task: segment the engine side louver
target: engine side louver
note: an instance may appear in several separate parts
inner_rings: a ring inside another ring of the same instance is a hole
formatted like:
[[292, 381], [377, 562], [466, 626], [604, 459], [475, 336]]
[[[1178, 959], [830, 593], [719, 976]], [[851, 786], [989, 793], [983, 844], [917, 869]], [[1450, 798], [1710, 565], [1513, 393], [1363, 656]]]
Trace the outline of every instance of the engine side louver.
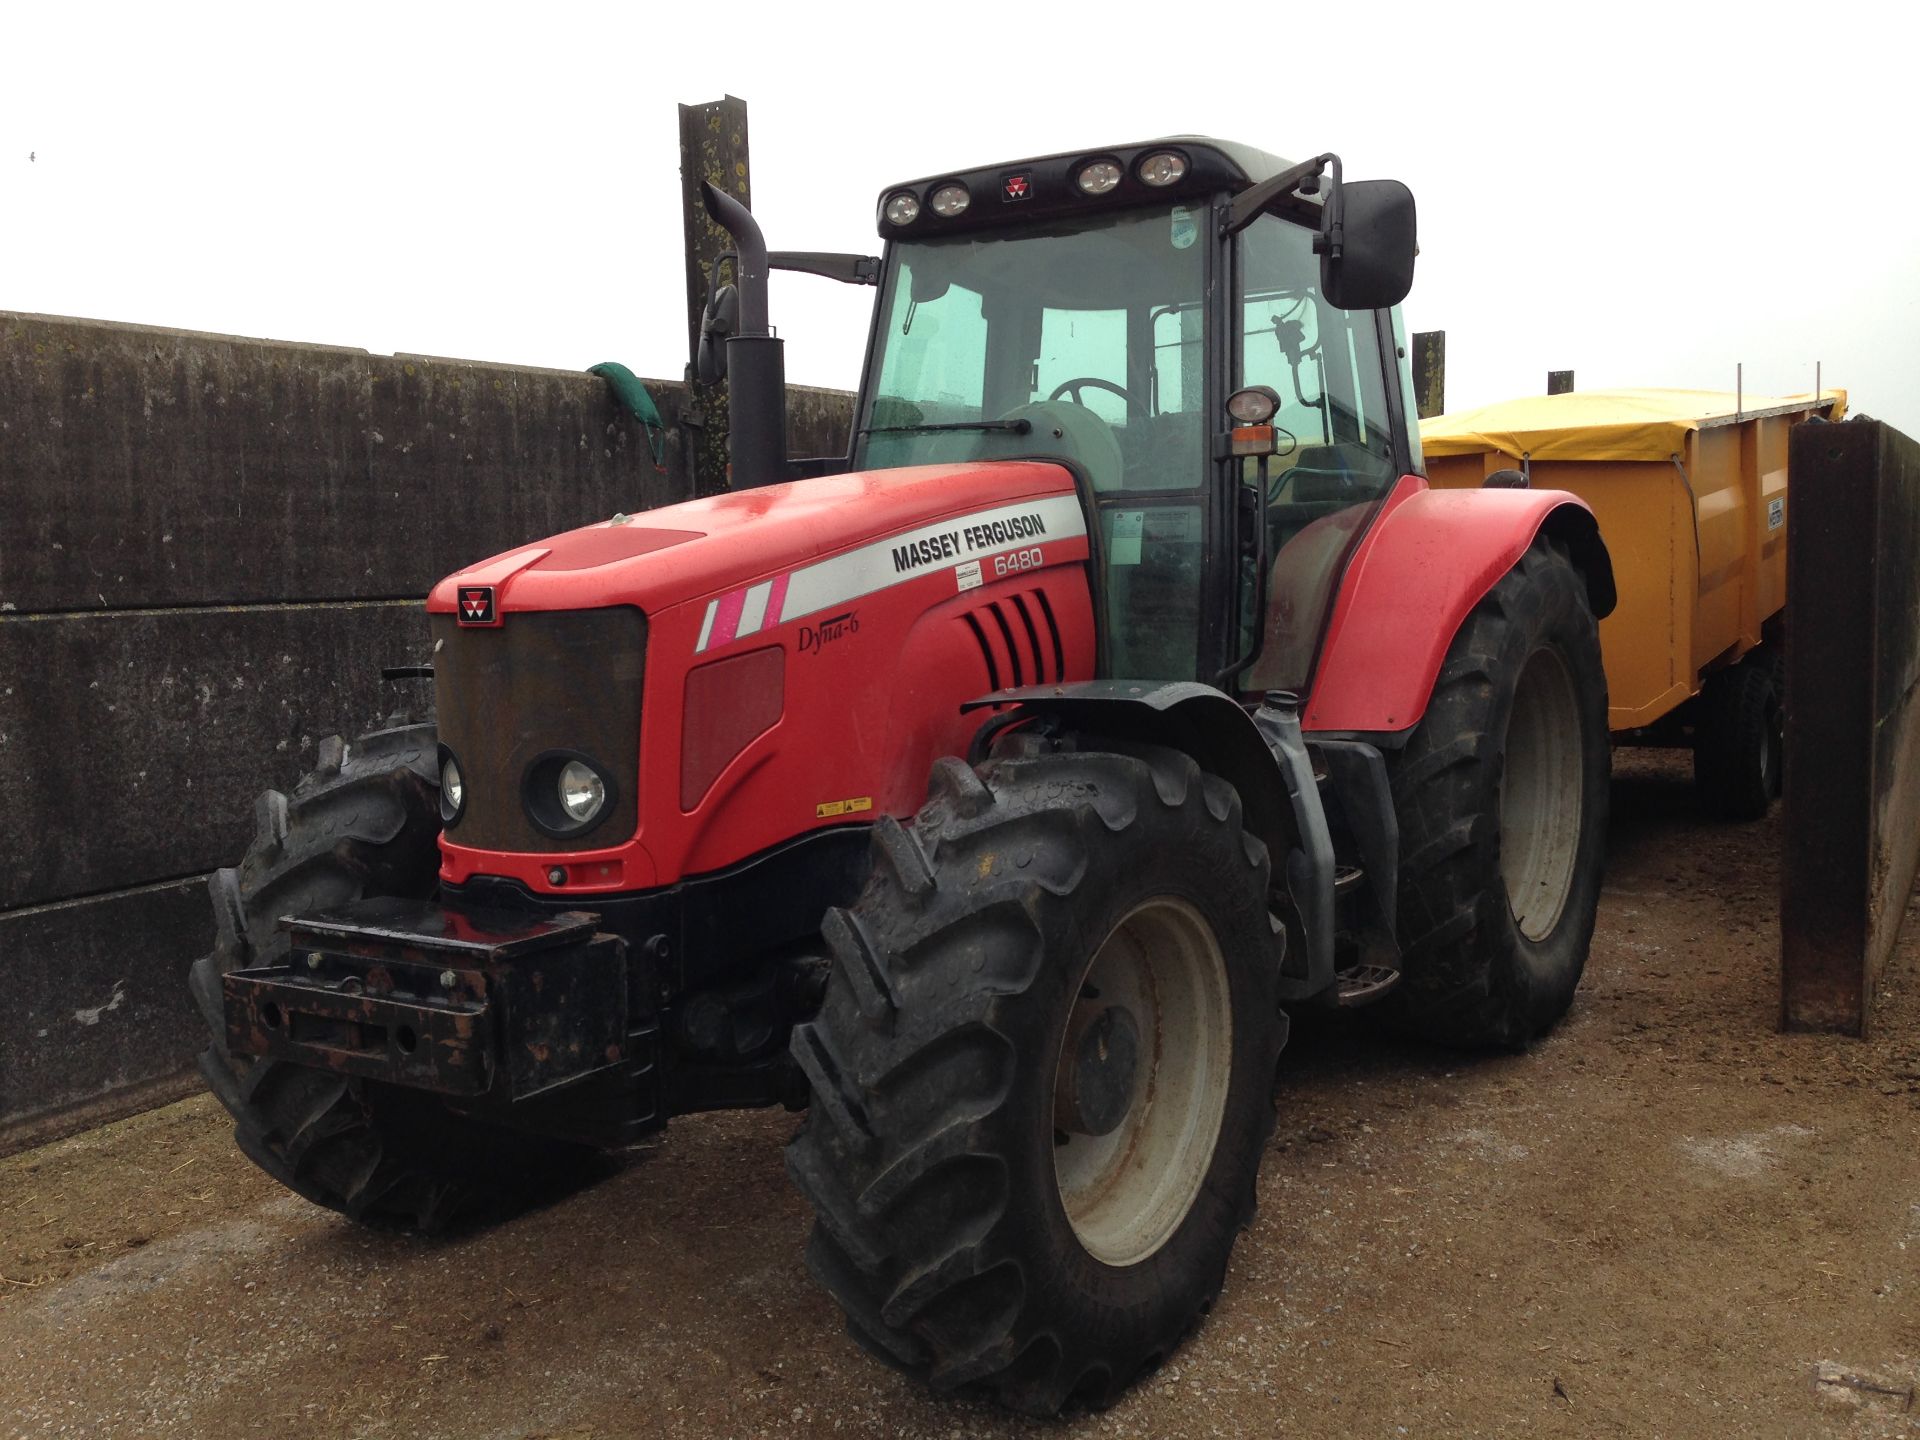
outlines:
[[991, 689], [1012, 688], [1064, 678], [1064, 649], [1054, 612], [1043, 591], [1033, 589], [989, 602], [962, 616], [981, 652]]

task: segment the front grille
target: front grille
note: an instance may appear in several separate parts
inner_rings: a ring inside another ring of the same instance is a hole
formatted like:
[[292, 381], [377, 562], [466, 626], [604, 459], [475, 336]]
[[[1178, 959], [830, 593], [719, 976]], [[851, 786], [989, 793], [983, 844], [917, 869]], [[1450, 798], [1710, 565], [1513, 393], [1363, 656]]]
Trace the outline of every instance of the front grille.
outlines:
[[[452, 615], [431, 615], [439, 736], [458, 758], [465, 784], [465, 810], [447, 837], [460, 845], [489, 850], [548, 853], [602, 849], [629, 841], [639, 824], [638, 755], [646, 624], [643, 613], [629, 606], [578, 611], [507, 613], [498, 628], [461, 627]], [[589, 755], [613, 784], [608, 815], [583, 836], [558, 838], [534, 827], [521, 798], [527, 768], [537, 757], [557, 749]]]

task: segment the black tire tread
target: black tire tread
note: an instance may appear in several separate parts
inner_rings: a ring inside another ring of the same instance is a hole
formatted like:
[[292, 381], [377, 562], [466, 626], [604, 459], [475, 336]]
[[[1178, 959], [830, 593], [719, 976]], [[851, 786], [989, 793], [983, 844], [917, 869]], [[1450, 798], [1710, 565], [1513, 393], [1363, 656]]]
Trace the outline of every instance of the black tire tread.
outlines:
[[[1779, 772], [1775, 726], [1779, 703], [1779, 671], [1769, 646], [1749, 655], [1738, 664], [1711, 674], [1703, 687], [1695, 730], [1694, 765], [1696, 788], [1708, 813], [1722, 820], [1742, 822], [1764, 818], [1777, 791]], [[1775, 764], [1770, 772], [1763, 773], [1759, 757], [1770, 750]]]
[[[929, 803], [911, 827], [894, 824], [876, 837], [876, 866], [846, 930], [835, 927], [834, 975], [821, 1016], [796, 1028], [793, 1050], [816, 1090], [814, 1106], [788, 1150], [788, 1171], [816, 1212], [808, 1268], [844, 1309], [850, 1334], [863, 1348], [940, 1389], [978, 1391], [1027, 1414], [1050, 1415], [1071, 1399], [1097, 1406], [1107, 1403], [1181, 1338], [1167, 1335], [1150, 1354], [1096, 1354], [1080, 1337], [1053, 1332], [1005, 1240], [1012, 1186], [991, 1132], [1011, 1087], [1013, 1044], [996, 1023], [1003, 1004], [1023, 998], [1045, 965], [1038, 914], [1071, 895], [1107, 836], [1135, 826], [1140, 804], [1157, 804], [1223, 831], [1263, 896], [1269, 879], [1266, 849], [1242, 833], [1239, 795], [1178, 752], [1142, 748], [1136, 753], [1085, 753], [988, 761], [978, 772], [955, 761], [935, 768]], [[1196, 1325], [1224, 1279], [1224, 1253], [1216, 1273], [1201, 1277], [1182, 1333]], [[1232, 1200], [1236, 1232], [1253, 1216], [1257, 1153]], [[1262, 1146], [1273, 1123], [1270, 1097], [1262, 1096]], [[881, 992], [895, 997], [899, 1014], [878, 1015]]]
[[[1562, 547], [1545, 539], [1536, 542], [1473, 610], [1450, 646], [1424, 716], [1403, 749], [1387, 754], [1401, 842], [1399, 916], [1404, 980], [1382, 1007], [1384, 1016], [1399, 1029], [1444, 1044], [1467, 1047], [1524, 1045], [1558, 1021], [1573, 999], [1597, 902], [1606, 818], [1606, 692], [1597, 634], [1581, 578]], [[1590, 677], [1582, 702], [1598, 748], [1599, 784], [1587, 779], [1582, 824], [1586, 832], [1568, 906], [1579, 940], [1576, 957], [1546, 978], [1506, 954], [1514, 928], [1498, 866], [1499, 824], [1496, 781], [1504, 762], [1502, 734], [1513, 684], [1527, 655], [1518, 638], [1556, 623], [1573, 637], [1570, 664]]]
[[239, 866], [218, 871], [208, 884], [216, 923], [215, 947], [191, 966], [188, 986], [212, 1037], [198, 1064], [210, 1089], [234, 1119], [236, 1143], [260, 1168], [308, 1200], [369, 1223], [431, 1232], [469, 1214], [512, 1202], [533, 1164], [541, 1172], [572, 1157], [579, 1147], [560, 1147], [468, 1122], [424, 1098], [286, 1062], [235, 1058], [226, 1048], [222, 977], [230, 970], [278, 963], [288, 946], [279, 917], [347, 902], [370, 894], [431, 895], [438, 863], [437, 752], [433, 725], [400, 725], [348, 743], [335, 736], [320, 742], [316, 767], [288, 794], [267, 790], [256, 804], [254, 840]]

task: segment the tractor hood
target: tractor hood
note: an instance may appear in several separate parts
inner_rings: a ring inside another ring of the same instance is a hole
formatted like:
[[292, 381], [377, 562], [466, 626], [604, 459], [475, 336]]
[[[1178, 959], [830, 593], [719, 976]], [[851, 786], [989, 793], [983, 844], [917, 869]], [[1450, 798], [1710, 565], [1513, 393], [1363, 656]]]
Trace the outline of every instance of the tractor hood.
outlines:
[[1086, 521], [1069, 472], [1043, 461], [1002, 461], [873, 471], [815, 478], [689, 501], [630, 516], [623, 515], [505, 552], [442, 580], [429, 595], [428, 611], [455, 615], [467, 625], [499, 625], [507, 613], [635, 606], [652, 617], [697, 605], [700, 651], [938, 570], [957, 570], [966, 589], [968, 563], [1032, 540], [1085, 539]]

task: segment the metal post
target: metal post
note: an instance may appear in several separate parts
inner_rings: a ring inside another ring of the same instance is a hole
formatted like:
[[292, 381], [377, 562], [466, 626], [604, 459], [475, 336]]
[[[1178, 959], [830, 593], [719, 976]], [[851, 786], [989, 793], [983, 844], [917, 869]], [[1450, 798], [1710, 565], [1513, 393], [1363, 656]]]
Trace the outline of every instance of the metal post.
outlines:
[[721, 254], [734, 248], [732, 238], [709, 217], [701, 195], [702, 183], [711, 182], [744, 205], [751, 206], [747, 102], [729, 95], [719, 101], [679, 106], [681, 169], [689, 333], [689, 423], [688, 454], [690, 477], [697, 496], [727, 489], [729, 412], [726, 384], [702, 385], [695, 378], [691, 360], [697, 348], [712, 266]]
[[1446, 335], [1443, 330], [1411, 334], [1411, 370], [1415, 394], [1417, 419], [1425, 419], [1444, 413], [1445, 365]]
[[1547, 394], [1554, 395], [1571, 393], [1574, 388], [1574, 370], [1549, 371], [1547, 381]]

